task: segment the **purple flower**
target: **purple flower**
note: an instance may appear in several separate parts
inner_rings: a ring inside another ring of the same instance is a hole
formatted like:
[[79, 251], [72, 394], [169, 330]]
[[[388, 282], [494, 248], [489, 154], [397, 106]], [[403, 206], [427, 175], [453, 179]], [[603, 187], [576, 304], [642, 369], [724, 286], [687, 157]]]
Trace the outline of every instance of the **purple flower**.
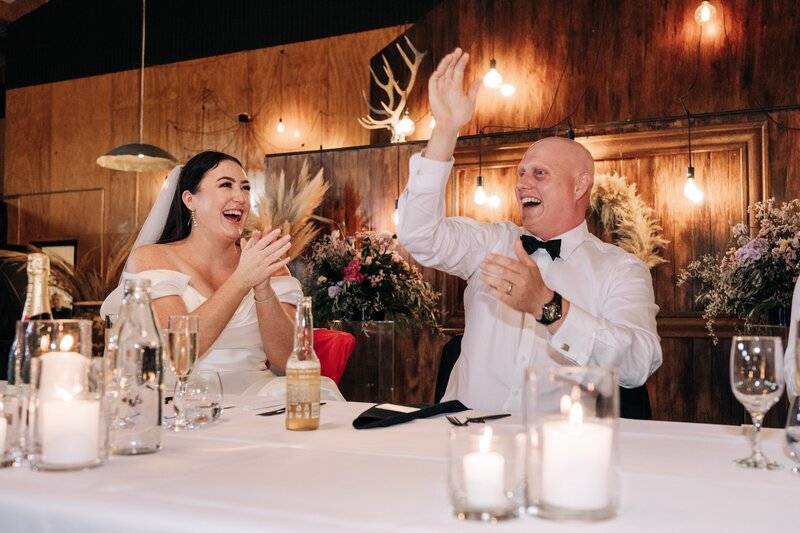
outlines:
[[758, 261], [769, 249], [769, 245], [766, 239], [760, 237], [753, 239], [735, 252], [735, 257], [738, 264], [742, 266]]
[[342, 290], [342, 283], [343, 285], [342, 281], [338, 282], [334, 285], [330, 286], [327, 290], [329, 298], [334, 299]]

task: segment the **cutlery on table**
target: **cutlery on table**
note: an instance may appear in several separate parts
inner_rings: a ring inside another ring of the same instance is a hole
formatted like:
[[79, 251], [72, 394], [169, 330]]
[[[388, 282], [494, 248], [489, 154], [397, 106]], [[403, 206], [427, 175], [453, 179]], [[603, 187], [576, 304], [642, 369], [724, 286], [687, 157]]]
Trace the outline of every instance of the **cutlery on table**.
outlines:
[[[285, 406], [278, 409], [273, 410], [260, 413], [257, 413], [258, 416], [271, 416], [285, 413], [286, 409], [286, 407]], [[326, 402], [322, 402], [318, 405], [322, 406], [326, 404]]]
[[447, 415], [446, 418], [452, 425], [459, 426], [466, 426], [470, 423], [484, 423], [489, 420], [494, 420], [503, 418], [511, 416], [510, 414], [495, 414], [497, 415], [492, 415], [473, 417], [469, 417], [464, 420], [463, 421], [456, 417]]

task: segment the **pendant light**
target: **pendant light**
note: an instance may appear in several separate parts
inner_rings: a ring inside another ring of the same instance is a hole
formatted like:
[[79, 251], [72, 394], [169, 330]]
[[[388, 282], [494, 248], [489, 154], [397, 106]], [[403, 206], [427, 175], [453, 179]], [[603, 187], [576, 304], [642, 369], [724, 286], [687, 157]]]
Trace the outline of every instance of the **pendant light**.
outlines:
[[700, 26], [704, 26], [710, 22], [715, 18], [716, 14], [716, 8], [706, 0], [704, 0], [696, 10], [695, 13], [695, 19]]
[[477, 186], [474, 195], [474, 200], [476, 204], [480, 206], [485, 204], [487, 201], [487, 196], [484, 189], [483, 185], [482, 166], [482, 135], [479, 134], [479, 174], [477, 178]]
[[691, 115], [689, 114], [687, 108], [688, 128], [688, 144], [689, 166], [687, 167], [686, 180], [683, 191], [684, 195], [691, 201], [696, 204], [702, 202], [704, 195], [702, 190], [697, 186], [692, 159], [691, 136]]
[[282, 120], [283, 106], [283, 60], [285, 52], [282, 48], [280, 51], [279, 62], [278, 71], [279, 69], [279, 98], [280, 112], [279, 121], [276, 127], [277, 133], [282, 134], [285, 130], [285, 126]]
[[497, 70], [497, 62], [494, 55], [495, 51], [494, 42], [494, 0], [491, 0], [489, 8], [490, 12], [491, 49], [492, 55], [489, 66], [489, 70], [483, 75], [483, 85], [488, 89], [500, 89], [503, 83], [503, 77]]
[[118, 146], [96, 159], [97, 164], [105, 168], [121, 171], [144, 172], [170, 170], [177, 164], [177, 160], [170, 154], [164, 150], [153, 145], [143, 143], [144, 86], [145, 48], [146, 8], [146, 0], [142, 0], [141, 60], [140, 65], [139, 123], [139, 142]]

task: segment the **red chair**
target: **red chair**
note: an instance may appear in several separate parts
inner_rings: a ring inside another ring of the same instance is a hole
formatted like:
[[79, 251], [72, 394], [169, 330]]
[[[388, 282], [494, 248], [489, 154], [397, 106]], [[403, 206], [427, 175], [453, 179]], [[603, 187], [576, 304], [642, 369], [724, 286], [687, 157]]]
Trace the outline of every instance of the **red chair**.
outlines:
[[349, 358], [355, 346], [355, 338], [349, 333], [341, 331], [320, 328], [314, 330], [314, 350], [320, 362], [321, 370], [321, 375], [328, 377], [338, 385]]

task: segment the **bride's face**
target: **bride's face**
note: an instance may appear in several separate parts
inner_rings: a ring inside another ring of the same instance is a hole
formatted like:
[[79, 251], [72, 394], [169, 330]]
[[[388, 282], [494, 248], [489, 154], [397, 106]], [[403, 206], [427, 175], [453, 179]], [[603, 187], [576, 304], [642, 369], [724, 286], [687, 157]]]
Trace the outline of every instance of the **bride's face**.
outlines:
[[187, 191], [184, 194], [184, 200], [189, 208], [195, 211], [197, 225], [193, 230], [201, 230], [205, 232], [210, 232], [236, 240], [240, 238], [250, 209], [250, 183], [242, 167], [232, 161], [224, 160], [214, 168], [208, 171], [200, 182], [197, 193], [193, 195]]

